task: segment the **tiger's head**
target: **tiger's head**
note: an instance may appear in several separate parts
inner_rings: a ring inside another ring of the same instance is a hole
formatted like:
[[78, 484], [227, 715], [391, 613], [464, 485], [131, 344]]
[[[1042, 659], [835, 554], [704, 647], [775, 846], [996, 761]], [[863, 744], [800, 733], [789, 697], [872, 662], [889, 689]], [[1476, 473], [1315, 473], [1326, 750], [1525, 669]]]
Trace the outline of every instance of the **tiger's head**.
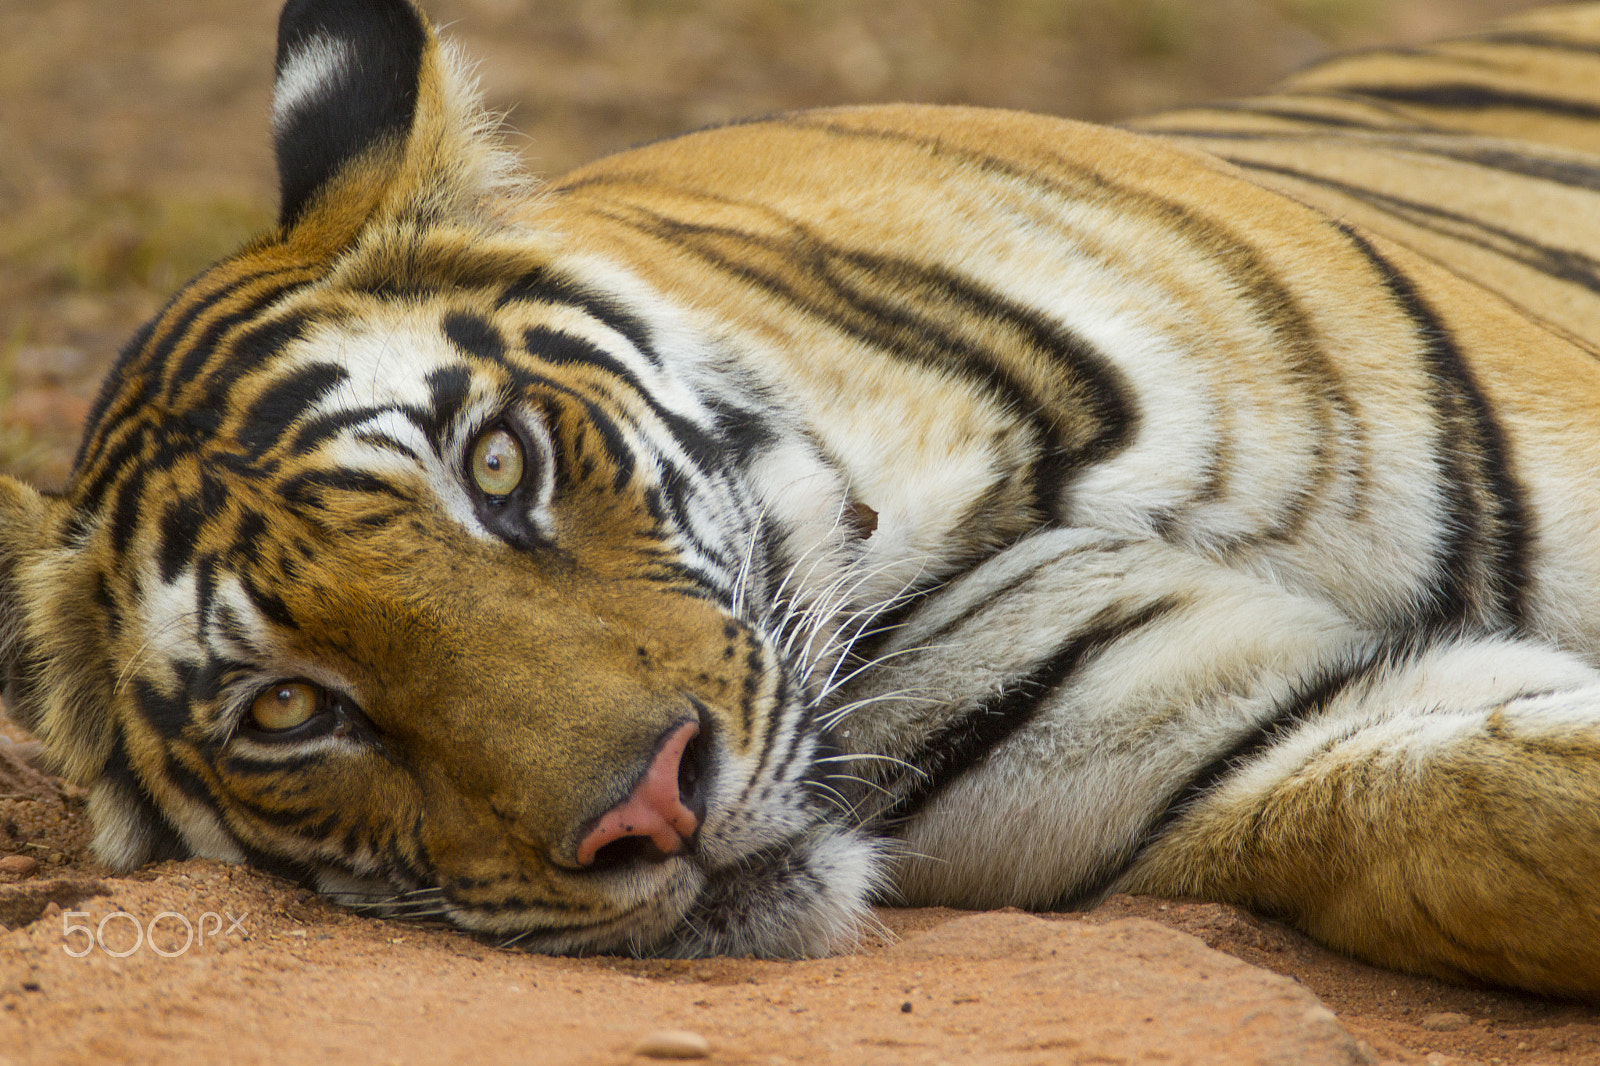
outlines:
[[[58, 497], [0, 478], [0, 656], [10, 713], [40, 735], [66, 775], [88, 787], [98, 854], [117, 868], [186, 854], [249, 862], [403, 913], [429, 914], [555, 951], [818, 953], [849, 933], [876, 877], [875, 846], [831, 812], [823, 769], [830, 743], [814, 712], [831, 634], [795, 635], [800, 583], [822, 587], [850, 545], [841, 496], [816, 463], [816, 492], [764, 500], [748, 474], [766, 462], [807, 470], [806, 444], [762, 415], [760, 395], [714, 373], [716, 356], [647, 292], [537, 225], [536, 197], [516, 185], [450, 49], [406, 0], [289, 0], [280, 24], [273, 120], [282, 196], [279, 226], [189, 283], [127, 346], [97, 402], [70, 482]], [[809, 551], [814, 562], [786, 593], [783, 579]]]

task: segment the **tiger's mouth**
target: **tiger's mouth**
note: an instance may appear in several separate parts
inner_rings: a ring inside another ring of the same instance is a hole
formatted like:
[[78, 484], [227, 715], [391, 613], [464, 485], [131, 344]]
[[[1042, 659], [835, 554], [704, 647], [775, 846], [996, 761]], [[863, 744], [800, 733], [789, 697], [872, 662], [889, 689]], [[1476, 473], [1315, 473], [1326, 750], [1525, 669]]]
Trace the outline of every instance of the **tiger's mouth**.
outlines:
[[518, 947], [538, 953], [579, 955], [602, 954], [672, 957], [744, 955], [773, 958], [820, 957], [853, 943], [865, 923], [868, 903], [883, 887], [881, 843], [851, 828], [821, 819], [789, 844], [770, 847], [730, 865], [708, 869], [690, 855], [669, 856], [662, 865], [666, 876], [634, 904], [591, 923], [563, 924], [553, 921], [549, 909], [456, 900], [445, 887], [433, 886], [401, 890], [380, 881], [357, 882], [334, 875], [318, 878], [322, 892], [335, 902], [358, 912], [393, 920], [442, 924], [493, 940], [500, 947]]
[[[313, 878], [322, 892], [343, 906], [378, 917], [446, 924], [497, 943], [543, 953], [689, 957], [726, 954], [786, 958], [827, 955], [853, 942], [883, 881], [882, 842], [871, 836], [819, 787], [825, 755], [836, 750], [828, 731], [813, 720], [803, 731], [807, 753], [792, 778], [742, 775], [731, 770], [720, 723], [701, 706], [698, 718], [686, 719], [670, 730], [662, 749], [671, 759], [671, 805], [695, 819], [691, 833], [669, 832], [665, 817], [652, 825], [634, 825], [586, 852], [580, 846], [581, 866], [551, 866], [566, 890], [559, 897], [531, 890], [537, 871], [506, 872], [495, 886], [468, 877], [439, 876], [436, 884], [405, 882], [405, 874], [382, 872], [366, 878], [347, 871], [320, 873]], [[594, 834], [620, 810], [632, 817], [640, 794], [662, 785], [660, 751], [628, 799], [584, 829]], [[768, 821], [775, 807], [790, 814], [783, 823]], [[672, 741], [689, 732], [677, 749]]]

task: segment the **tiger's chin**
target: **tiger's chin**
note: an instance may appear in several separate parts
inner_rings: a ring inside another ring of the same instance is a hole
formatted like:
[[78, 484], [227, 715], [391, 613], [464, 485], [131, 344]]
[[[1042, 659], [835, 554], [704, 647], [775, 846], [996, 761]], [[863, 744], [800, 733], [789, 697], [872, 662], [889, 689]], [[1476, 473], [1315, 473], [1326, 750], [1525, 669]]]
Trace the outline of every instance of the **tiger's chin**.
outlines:
[[349, 908], [391, 919], [444, 921], [468, 932], [497, 938], [501, 944], [547, 954], [614, 954], [648, 957], [694, 958], [721, 955], [785, 959], [822, 957], [852, 948], [874, 924], [869, 906], [886, 889], [885, 842], [848, 827], [822, 823], [783, 848], [773, 848], [709, 871], [691, 859], [672, 859], [647, 895], [614, 917], [587, 925], [552, 925], [548, 909], [509, 904], [461, 905], [434, 886], [400, 890], [383, 878], [360, 878], [341, 871], [324, 871], [313, 878], [320, 892]]

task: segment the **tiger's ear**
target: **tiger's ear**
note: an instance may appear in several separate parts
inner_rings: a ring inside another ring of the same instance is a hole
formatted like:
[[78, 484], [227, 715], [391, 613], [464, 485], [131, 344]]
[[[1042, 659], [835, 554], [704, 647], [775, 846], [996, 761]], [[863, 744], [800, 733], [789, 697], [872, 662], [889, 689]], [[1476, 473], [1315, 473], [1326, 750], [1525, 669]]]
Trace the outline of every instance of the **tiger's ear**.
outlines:
[[8, 716], [44, 740], [58, 766], [70, 777], [83, 783], [96, 777], [113, 744], [109, 684], [94, 606], [97, 586], [92, 568], [82, 553], [66, 544], [68, 505], [11, 478], [0, 476], [0, 671]]
[[95, 829], [95, 854], [118, 869], [128, 869], [152, 858], [176, 857], [183, 853], [182, 843], [135, 777], [121, 742], [108, 663], [104, 587], [91, 549], [71, 544], [71, 509], [65, 501], [48, 497], [12, 478], [0, 476], [0, 669], [7, 715], [42, 740], [52, 769], [89, 790], [89, 810]]
[[510, 167], [492, 132], [495, 123], [479, 106], [475, 88], [452, 49], [442, 45], [422, 13], [409, 0], [288, 0], [280, 16], [272, 117], [280, 190], [280, 224], [291, 239], [313, 239], [325, 247], [340, 247], [376, 216], [434, 221], [455, 214], [474, 212], [505, 184]]
[[4, 682], [4, 696], [9, 717], [32, 732], [38, 729], [36, 701], [28, 698], [24, 664], [33, 658], [27, 648], [27, 605], [29, 597], [22, 587], [22, 573], [31, 557], [52, 546], [53, 508], [61, 506], [27, 485], [10, 477], [0, 476], [0, 682]]

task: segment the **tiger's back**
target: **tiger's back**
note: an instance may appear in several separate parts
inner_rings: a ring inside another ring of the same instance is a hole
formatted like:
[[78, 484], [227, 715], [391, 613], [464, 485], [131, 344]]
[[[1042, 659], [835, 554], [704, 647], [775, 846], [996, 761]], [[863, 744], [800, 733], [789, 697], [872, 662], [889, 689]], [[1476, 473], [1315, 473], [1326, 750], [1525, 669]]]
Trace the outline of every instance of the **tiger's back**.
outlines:
[[[1368, 227], [1276, 194], [1206, 156], [1118, 131], [1034, 115], [910, 107], [809, 112], [694, 134], [601, 161], [556, 183], [542, 209], [581, 246], [622, 262], [703, 313], [706, 330], [728, 336], [803, 407], [855, 491], [879, 510], [883, 552], [927, 552], [935, 544], [974, 553], [916, 564], [949, 574], [1038, 523], [1086, 525], [1172, 540], [1308, 589], [1376, 628], [1403, 627], [1429, 594], [1421, 613], [1523, 626], [1568, 646], [1597, 648], [1597, 557], [1585, 521], [1600, 502], [1600, 486], [1581, 457], [1600, 444], [1600, 378], [1591, 338], [1558, 327], [1526, 305], [1434, 261], [1435, 246], [1406, 242], [1401, 222]], [[1556, 243], [1540, 206], [1526, 219], [1500, 219]], [[1440, 530], [1461, 522], [1475, 527], [1476, 542], [1443, 543]], [[1452, 580], [1428, 590], [1439, 554], [1455, 554]], [[959, 479], [940, 467], [955, 454], [966, 464]], [[871, 176], [833, 191], [838, 172]], [[1372, 560], [1370, 572], [1351, 573], [1349, 559]], [[1429, 468], [1455, 483], [1443, 496]], [[1546, 566], [1562, 579], [1547, 587], [1538, 578]]]
[[90, 792], [100, 854], [120, 867], [183, 853], [260, 863], [383, 914], [430, 915], [551, 951], [824, 953], [845, 942], [873, 897], [970, 906], [1084, 906], [1115, 888], [1233, 900], [1283, 915], [1331, 944], [1388, 965], [1569, 993], [1600, 991], [1600, 527], [1600, 387], [1587, 242], [1593, 4], [1427, 52], [1337, 60], [1254, 102], [1151, 119], [1140, 133], [1004, 112], [904, 106], [811, 111], [705, 130], [611, 156], [532, 193], [509, 175], [455, 58], [407, 0], [289, 0], [281, 23], [273, 126], [283, 193], [278, 227], [194, 280], [129, 345], [107, 383], [62, 498], [0, 481], [0, 602], [8, 703]]
[[1594, 345], [1600, 284], [1593, 252], [1600, 237], [1592, 200], [1600, 181], [1595, 162], [1600, 145], [1596, 58], [1600, 45], [1600, 16], [1591, 4], [1535, 11], [1457, 39], [1401, 50], [1381, 50], [1336, 58], [1289, 78], [1270, 93], [1213, 107], [1179, 110], [1144, 120], [1135, 127], [1193, 145], [1240, 167], [1254, 180], [1406, 244], [1445, 268], [1517, 303], [1530, 314]]

